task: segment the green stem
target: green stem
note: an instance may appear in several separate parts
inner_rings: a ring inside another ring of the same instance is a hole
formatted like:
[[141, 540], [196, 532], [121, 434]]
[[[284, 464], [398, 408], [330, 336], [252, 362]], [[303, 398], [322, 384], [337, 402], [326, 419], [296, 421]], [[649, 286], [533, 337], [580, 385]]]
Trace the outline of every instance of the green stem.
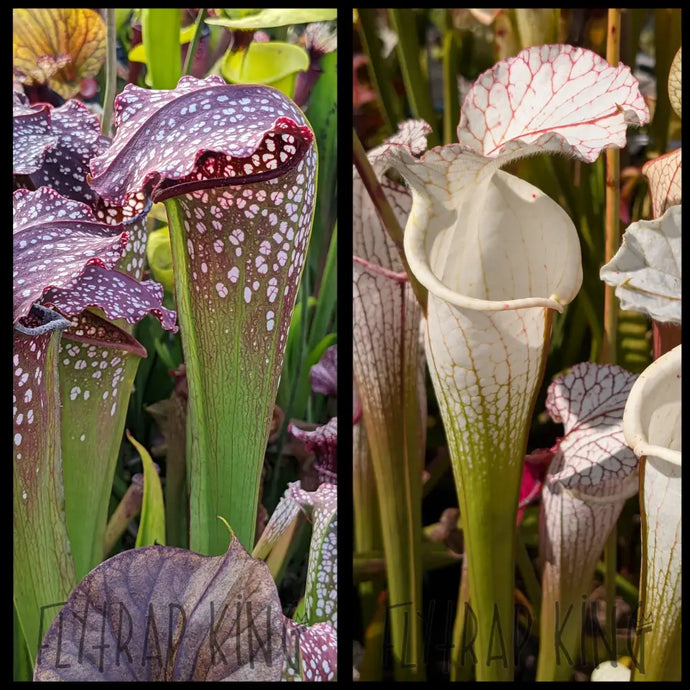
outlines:
[[535, 619], [539, 619], [541, 604], [541, 587], [525, 544], [518, 529], [516, 535], [516, 552], [517, 564], [520, 572], [527, 596], [533, 608]]
[[387, 613], [387, 601], [385, 592], [381, 592], [378, 598], [375, 612], [370, 623], [365, 627], [364, 654], [359, 668], [360, 676], [359, 681], [381, 681], [383, 677], [383, 668], [385, 633], [385, 621]]
[[572, 676], [574, 665], [577, 661], [582, 625], [581, 612], [581, 599], [567, 596], [559, 589], [559, 594], [546, 599], [550, 604], [542, 608], [540, 618], [540, 644], [536, 678], [537, 682], [546, 681], [569, 681]]
[[391, 134], [396, 131], [398, 122], [402, 121], [404, 117], [400, 102], [394, 89], [391, 71], [388, 65], [381, 55], [380, 41], [376, 34], [376, 22], [374, 9], [359, 8], [359, 25], [362, 47], [368, 58], [368, 64], [371, 81], [379, 97], [377, 102], [384, 118], [386, 134]]
[[[386, 577], [387, 567], [382, 549], [380, 547], [367, 552], [355, 552], [353, 559], [353, 575], [355, 583], [359, 584], [370, 581], [377, 581]], [[449, 551], [445, 544], [423, 541], [420, 546], [421, 558], [421, 570], [428, 571], [458, 565], [461, 557]]]
[[[619, 224], [620, 184], [620, 153], [618, 149], [606, 149], [606, 222], [605, 253], [604, 262], [608, 263], [613, 257], [619, 248], [620, 238]], [[602, 363], [616, 363], [616, 338], [618, 307], [614, 286], [604, 285], [604, 334], [602, 355], [601, 359]], [[618, 66], [620, 51], [620, 25], [621, 9], [608, 9], [608, 25], [606, 58], [611, 65]]]
[[[418, 400], [416, 388], [408, 375], [402, 394], [406, 400], [403, 404], [402, 432], [398, 431], [394, 440], [389, 438], [384, 449], [380, 444], [380, 436], [368, 425], [367, 432], [371, 446], [377, 486], [390, 487], [391, 492], [379, 497], [381, 530], [388, 570], [389, 616], [394, 651], [396, 680], [424, 680], [422, 649], [421, 545], [421, 487], [422, 455], [417, 449], [418, 436], [416, 427], [419, 423]], [[387, 465], [386, 479], [381, 471], [383, 462]], [[390, 471], [397, 472], [397, 480], [391, 480]], [[387, 460], [383, 460], [383, 454], [388, 454]], [[407, 404], [411, 397], [413, 404]], [[414, 375], [416, 380], [416, 361]]]
[[578, 202], [579, 216], [573, 216], [583, 237], [587, 238], [589, 253], [583, 260], [586, 266], [594, 266], [598, 271], [605, 246], [605, 198], [601, 198], [601, 191], [605, 184], [606, 174], [605, 159], [599, 159], [591, 164], [586, 165], [579, 161], [574, 161], [580, 166], [583, 182], [578, 189]]
[[271, 550], [265, 561], [273, 579], [277, 586], [280, 583], [284, 575], [288, 565], [295, 553], [300, 554], [305, 553], [309, 548], [309, 544], [310, 530], [306, 529], [306, 519], [303, 513], [300, 512], [285, 532], [278, 540]]
[[584, 308], [578, 296], [571, 305], [568, 306], [568, 310], [565, 315], [566, 321], [563, 325], [566, 336], [562, 345], [560, 360], [559, 361], [565, 364], [575, 363], [580, 360], [580, 352], [586, 337], [585, 333], [587, 324], [587, 320], [584, 312]]
[[[469, 594], [477, 629], [476, 647], [477, 655], [476, 680], [512, 681], [514, 676], [513, 642], [514, 577], [513, 566], [515, 561], [514, 544], [514, 509], [507, 515], [509, 504], [498, 506], [493, 494], [489, 501], [484, 491], [474, 491], [474, 496], [466, 492], [460, 501], [464, 522], [465, 551], [468, 564]], [[497, 567], [496, 556], [499, 552], [503, 566]]]
[[471, 620], [469, 612], [471, 610], [469, 598], [469, 590], [467, 560], [465, 555], [463, 562], [453, 633], [453, 645], [451, 659], [450, 680], [456, 682], [468, 681], [472, 680], [473, 671], [472, 654], [468, 641], [472, 639], [472, 630], [466, 635], [465, 624]]
[[429, 147], [440, 145], [440, 138], [437, 131], [437, 119], [430, 96], [428, 81], [421, 68], [420, 58], [421, 50], [418, 39], [414, 13], [407, 7], [406, 9], [389, 9], [389, 14], [393, 27], [399, 36], [396, 47], [406, 91], [414, 118], [422, 119], [432, 126], [433, 130], [428, 136]]
[[[623, 576], [617, 573], [615, 579], [616, 586], [624, 600], [632, 606], [637, 605], [639, 594], [639, 589]], [[596, 567], [596, 571], [598, 574], [603, 576], [605, 572], [605, 566], [604, 562], [599, 562]]]
[[195, 28], [192, 40], [189, 45], [182, 73], [184, 75], [190, 74], [194, 58], [202, 32], [205, 17], [206, 17], [208, 10], [204, 8], [198, 10], [198, 14], [195, 23]]
[[[353, 509], [355, 549], [357, 553], [382, 550], [382, 542], [377, 491], [364, 425], [360, 423], [353, 427]], [[372, 620], [376, 611], [377, 601], [382, 589], [379, 582], [364, 581], [359, 583], [359, 591], [363, 622], [365, 626]], [[353, 560], [353, 571], [356, 579], [356, 567]], [[385, 575], [385, 561], [383, 561], [383, 571]]]
[[446, 145], [456, 141], [456, 131], [458, 116], [460, 109], [457, 76], [458, 44], [458, 34], [453, 28], [446, 30], [444, 35], [443, 56], [444, 113], [443, 118], [443, 140]]
[[[362, 413], [377, 487], [386, 487], [378, 493], [382, 539], [387, 566], [390, 627], [396, 680], [421, 680], [424, 676], [422, 648], [421, 535], [421, 478], [423, 463], [423, 449], [421, 445], [418, 375], [419, 355], [418, 327], [420, 312], [405, 283], [398, 283], [400, 313], [377, 311], [369, 317], [382, 320], [386, 331], [376, 333], [388, 346], [372, 355], [369, 351], [373, 344], [356, 339], [354, 369], [357, 388], [362, 404]], [[363, 362], [374, 355], [381, 364], [381, 370], [371, 371]], [[367, 319], [366, 313], [355, 312], [355, 318]], [[388, 405], [380, 405], [381, 390]]]
[[586, 287], [583, 287], [577, 298], [578, 302], [582, 307], [591, 329], [591, 337], [590, 360], [594, 361], [599, 360], [603, 345], [603, 332], [594, 303]]
[[131, 483], [109, 520], [107, 526], [103, 540], [102, 559], [106, 559], [110, 554], [114, 548], [118, 540], [122, 535], [131, 521], [140, 513], [142, 504], [143, 494], [143, 479], [142, 475], [135, 475], [139, 479]]
[[[620, 149], [606, 149], [606, 219], [605, 242], [605, 263], [609, 262], [618, 250], [620, 242]], [[618, 304], [614, 287], [607, 284], [604, 287], [604, 333], [601, 357], [602, 363], [617, 363]], [[604, 560], [606, 567], [604, 581], [606, 596], [606, 627], [608, 632], [609, 621], [616, 618], [612, 615], [615, 607], [615, 576], [617, 569], [617, 530], [615, 524], [605, 544]], [[608, 13], [607, 45], [606, 54], [607, 61], [615, 67], [619, 64], [620, 48], [621, 10], [609, 8]]]
[[106, 43], [105, 86], [101, 130], [104, 135], [111, 136], [111, 122], [113, 111], [113, 103], [116, 92], [117, 83], [116, 36], [116, 32], [115, 9], [105, 9], [106, 17]]
[[395, 679], [399, 681], [410, 680], [424, 680], [424, 669], [422, 664], [421, 587], [420, 573], [413, 559], [419, 560], [419, 547], [412, 542], [414, 536], [408, 531], [409, 514], [405, 515], [404, 506], [409, 504], [409, 500], [394, 499], [392, 494], [389, 501], [381, 501], [381, 512], [382, 534], [387, 563], [399, 563], [398, 568], [388, 568], [389, 617], [394, 659]]
[[605, 567], [604, 580], [606, 604], [605, 633], [609, 637], [616, 632], [610, 629], [611, 620], [615, 622], [615, 617], [613, 614], [615, 608], [616, 598], [617, 553], [617, 538], [618, 534], [617, 525], [614, 525], [604, 547], [604, 561]]

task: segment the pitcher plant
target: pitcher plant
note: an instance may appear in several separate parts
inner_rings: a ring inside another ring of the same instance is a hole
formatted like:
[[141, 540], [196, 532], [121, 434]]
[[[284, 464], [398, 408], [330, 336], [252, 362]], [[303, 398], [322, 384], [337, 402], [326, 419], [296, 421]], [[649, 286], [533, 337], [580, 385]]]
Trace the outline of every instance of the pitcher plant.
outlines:
[[641, 587], [637, 631], [637, 662], [633, 668], [632, 680], [653, 680], [676, 681], [681, 677], [681, 468], [681, 345], [654, 361], [639, 377], [632, 389], [624, 411], [623, 428], [627, 442], [641, 461], [642, 567], [643, 582]]
[[[313, 134], [300, 110], [280, 92], [270, 87], [229, 85], [214, 75], [203, 80], [183, 76], [175, 90], [155, 91], [128, 85], [115, 103], [117, 134], [109, 150], [91, 161], [92, 187], [108, 200], [121, 202], [145, 190], [155, 202], [165, 201], [169, 218], [177, 300], [189, 387], [188, 456], [190, 483], [190, 547], [203, 553], [217, 555], [225, 551], [227, 538], [217, 514], [227, 515], [242, 544], [253, 545], [260, 474], [287, 334], [309, 237], [315, 193], [316, 153]], [[141, 150], [141, 141], [156, 141], [156, 156]]]
[[[535, 398], [542, 379], [553, 311], [561, 312], [581, 288], [582, 274], [579, 240], [575, 226], [561, 207], [536, 187], [499, 169], [522, 156], [561, 152], [591, 163], [606, 146], [624, 146], [627, 125], [646, 123], [649, 113], [628, 67], [612, 67], [593, 52], [564, 45], [548, 45], [527, 49], [480, 75], [465, 98], [457, 133], [460, 144], [437, 147], [416, 160], [408, 146], [393, 149], [387, 163], [403, 176], [411, 188], [413, 201], [404, 236], [405, 254], [414, 275], [429, 292], [426, 339], [427, 358], [449, 443], [464, 530], [471, 604], [478, 616], [476, 678], [481, 679], [512, 679], [513, 537], [522, 465]], [[496, 567], [497, 554], [505, 555], [504, 566]], [[496, 502], [498, 491], [510, 500]]]

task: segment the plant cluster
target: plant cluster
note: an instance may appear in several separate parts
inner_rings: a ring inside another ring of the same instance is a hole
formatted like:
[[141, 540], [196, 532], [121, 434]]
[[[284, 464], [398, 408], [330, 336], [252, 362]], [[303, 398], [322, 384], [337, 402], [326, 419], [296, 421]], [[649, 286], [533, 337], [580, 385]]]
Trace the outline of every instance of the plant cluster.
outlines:
[[118, 10], [20, 9], [14, 10], [14, 302], [14, 526], [15, 678], [43, 680], [331, 680], [336, 677], [337, 431], [335, 375], [336, 368], [335, 269], [336, 70], [335, 10]]
[[[680, 679], [680, 177], [680, 149], [666, 153], [670, 129], [678, 125], [661, 99], [667, 97], [680, 118], [680, 42], [670, 11], [486, 10], [360, 10], [354, 18], [360, 53], [355, 56], [354, 217], [354, 379], [361, 410], [354, 451], [355, 564], [362, 620], [355, 674], [362, 680], [444, 678], [510, 681], [516, 677], [566, 681], [607, 659], [635, 681]], [[624, 50], [633, 60], [646, 22], [656, 27], [657, 95], [655, 103], [620, 57]], [[455, 611], [439, 636], [433, 614], [445, 603], [438, 582], [447, 570]], [[631, 158], [628, 129], [647, 136], [646, 161]], [[443, 660], [428, 655], [435, 647], [451, 651]], [[385, 620], [392, 653], [386, 662]]]

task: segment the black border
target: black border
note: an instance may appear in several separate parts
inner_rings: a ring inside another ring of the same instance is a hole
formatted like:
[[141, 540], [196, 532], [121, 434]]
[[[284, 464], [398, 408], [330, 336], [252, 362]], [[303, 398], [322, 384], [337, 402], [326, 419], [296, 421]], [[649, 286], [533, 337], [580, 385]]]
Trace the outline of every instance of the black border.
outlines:
[[338, 541], [338, 682], [352, 683], [352, 642], [354, 636], [352, 556], [353, 528], [352, 464], [353, 432], [352, 418], [353, 400], [352, 325], [353, 313], [351, 265], [352, 246], [352, 162], [350, 142], [352, 127], [352, 8], [339, 8], [338, 13], [338, 218], [338, 278], [337, 282], [338, 298], [338, 406], [340, 421], [338, 428], [338, 502], [339, 510]]

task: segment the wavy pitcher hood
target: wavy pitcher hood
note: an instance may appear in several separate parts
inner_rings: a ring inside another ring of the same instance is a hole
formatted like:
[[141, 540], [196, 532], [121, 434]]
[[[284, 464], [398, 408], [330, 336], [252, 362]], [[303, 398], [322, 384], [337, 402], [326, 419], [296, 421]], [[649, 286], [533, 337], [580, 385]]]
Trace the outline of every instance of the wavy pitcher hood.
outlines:
[[580, 288], [579, 241], [571, 221], [555, 202], [533, 186], [499, 170], [512, 160], [539, 153], [561, 153], [592, 163], [604, 148], [624, 146], [627, 126], [645, 124], [650, 115], [629, 68], [621, 64], [615, 68], [591, 50], [558, 44], [531, 47], [485, 71], [475, 82], [464, 100], [458, 131], [459, 144], [435, 148], [417, 160], [410, 149], [401, 146], [391, 151], [389, 164], [401, 173], [412, 189], [413, 204], [405, 234], [405, 249], [412, 272], [427, 289], [451, 304], [487, 311], [542, 305], [561, 311]]
[[134, 193], [146, 189], [155, 202], [192, 191], [231, 184], [250, 184], [279, 177], [298, 164], [313, 146], [314, 136], [303, 114], [291, 100], [272, 87], [255, 85], [229, 85], [218, 75], [201, 80], [185, 75], [176, 88], [169, 90], [151, 90], [128, 85], [115, 101], [115, 121], [117, 132], [112, 145], [107, 151], [91, 160], [91, 186], [108, 200], [120, 202]]

